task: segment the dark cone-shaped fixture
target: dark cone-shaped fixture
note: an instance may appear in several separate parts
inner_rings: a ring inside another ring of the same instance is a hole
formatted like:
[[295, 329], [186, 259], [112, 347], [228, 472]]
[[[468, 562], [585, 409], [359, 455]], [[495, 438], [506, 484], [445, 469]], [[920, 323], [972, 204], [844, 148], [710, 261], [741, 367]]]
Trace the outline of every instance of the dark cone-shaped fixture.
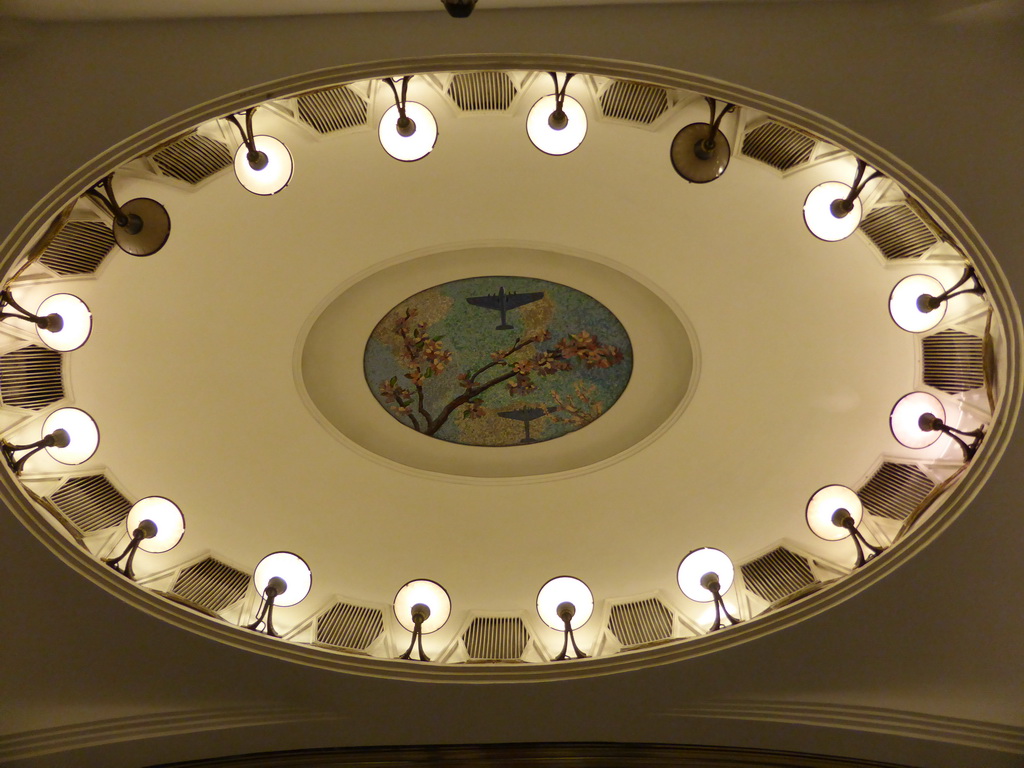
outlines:
[[442, 0], [442, 3], [449, 15], [455, 18], [465, 18], [471, 15], [476, 5], [477, 0]]
[[708, 183], [720, 177], [728, 166], [731, 156], [731, 148], [728, 140], [719, 128], [722, 117], [735, 109], [734, 105], [728, 103], [716, 117], [717, 104], [714, 99], [707, 98], [712, 114], [709, 123], [692, 123], [681, 129], [674, 138], [670, 150], [670, 157], [673, 167], [680, 176], [693, 183]]
[[126, 202], [119, 210], [129, 219], [123, 225], [119, 220], [115, 220], [113, 227], [114, 238], [118, 246], [127, 253], [140, 257], [152, 255], [161, 249], [168, 239], [170, 231], [170, 218], [164, 206], [152, 198], [136, 198]]
[[85, 194], [110, 214], [113, 220], [112, 229], [116, 244], [128, 254], [139, 257], [149, 256], [160, 250], [168, 240], [171, 225], [170, 218], [164, 206], [155, 200], [148, 198], [135, 198], [122, 205], [118, 204], [113, 192], [112, 175], [105, 178]]

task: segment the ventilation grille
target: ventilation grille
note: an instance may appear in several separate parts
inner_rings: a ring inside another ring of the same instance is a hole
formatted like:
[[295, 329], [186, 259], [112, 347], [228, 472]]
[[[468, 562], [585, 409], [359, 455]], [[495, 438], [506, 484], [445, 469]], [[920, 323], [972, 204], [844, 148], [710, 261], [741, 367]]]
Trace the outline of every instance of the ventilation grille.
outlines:
[[816, 582], [806, 559], [783, 547], [779, 547], [741, 566], [741, 570], [746, 588], [760, 597], [771, 603]]
[[671, 612], [655, 597], [643, 600], [615, 605], [611, 607], [608, 628], [622, 646], [634, 646], [671, 639], [673, 621]]
[[39, 261], [61, 276], [93, 273], [105, 257], [114, 248], [115, 242], [110, 225], [97, 221], [69, 221], [57, 234], [41, 255]]
[[462, 639], [470, 660], [510, 661], [519, 660], [525, 652], [529, 639], [529, 634], [523, 621], [517, 617], [481, 617], [473, 620], [463, 634]]
[[151, 158], [163, 174], [192, 184], [196, 184], [232, 164], [232, 155], [223, 143], [197, 133], [193, 133], [151, 154]]
[[899, 204], [874, 209], [864, 217], [860, 225], [861, 229], [878, 248], [887, 259], [903, 259], [919, 257], [940, 241], [937, 236], [921, 217], [917, 215], [909, 205]]
[[244, 596], [250, 575], [222, 563], [213, 558], [209, 557], [182, 570], [177, 577], [171, 590], [172, 594], [194, 605], [215, 613], [225, 609]]
[[778, 123], [769, 121], [749, 131], [744, 137], [742, 147], [742, 154], [771, 166], [780, 171], [787, 171], [808, 161], [815, 145], [815, 140], [800, 131]]
[[92, 475], [71, 478], [57, 489], [49, 498], [57, 509], [82, 535], [106, 529], [124, 522], [132, 504], [118, 492], [104, 475]]
[[600, 106], [603, 114], [608, 117], [648, 125], [652, 123], [668, 109], [669, 105], [667, 91], [661, 87], [637, 82], [620, 80], [612, 82], [603, 92], [600, 97]]
[[13, 351], [0, 356], [0, 397], [5, 405], [20, 407], [35, 410], [40, 410], [64, 398], [61, 353], [35, 345], [31, 345]]
[[903, 520], [916, 510], [936, 486], [921, 470], [908, 465], [886, 462], [880, 468], [858, 493], [866, 509], [873, 514], [885, 518], [896, 520]]
[[981, 387], [985, 385], [984, 362], [984, 344], [982, 338], [960, 331], [946, 330], [922, 339], [923, 365], [923, 377], [924, 383], [950, 394], [957, 394]]
[[466, 111], [489, 110], [507, 110], [518, 92], [510, 76], [503, 72], [475, 72], [454, 75], [447, 89], [447, 94], [460, 109]]
[[315, 643], [340, 648], [363, 651], [371, 645], [383, 632], [383, 615], [379, 609], [349, 605], [344, 603], [338, 603], [317, 617], [315, 623]]
[[367, 117], [367, 105], [365, 100], [347, 86], [336, 87], [304, 94], [297, 98], [298, 118], [322, 134], [366, 124]]

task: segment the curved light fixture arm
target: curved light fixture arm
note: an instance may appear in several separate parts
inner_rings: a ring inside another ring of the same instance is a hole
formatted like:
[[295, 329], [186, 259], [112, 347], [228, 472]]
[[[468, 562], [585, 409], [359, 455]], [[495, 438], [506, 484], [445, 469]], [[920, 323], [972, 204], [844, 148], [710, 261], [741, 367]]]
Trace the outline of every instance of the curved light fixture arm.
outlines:
[[553, 80], [555, 91], [555, 108], [548, 119], [548, 126], [555, 130], [563, 130], [568, 124], [568, 119], [564, 111], [564, 106], [567, 88], [569, 82], [573, 77], [575, 73], [567, 73], [565, 78], [561, 86], [559, 86], [556, 72], [550, 71], [549, 74]]
[[279, 592], [273, 585], [269, 584], [264, 591], [261, 601], [261, 607], [257, 614], [254, 622], [246, 626], [247, 629], [258, 631], [261, 624], [264, 625], [266, 634], [275, 637], [281, 637], [273, 628], [273, 609], [275, 599]]
[[869, 182], [884, 175], [881, 171], [874, 171], [865, 177], [867, 165], [864, 161], [858, 158], [856, 174], [847, 198], [834, 201], [832, 205], [832, 214], [838, 218], [842, 218], [852, 212], [854, 207], [854, 202], [860, 195]]
[[393, 78], [384, 78], [384, 82], [388, 84], [392, 91], [394, 96], [397, 109], [399, 114], [399, 118], [396, 125], [399, 134], [405, 137], [411, 136], [416, 130], [415, 122], [407, 116], [406, 111], [408, 85], [413, 76], [411, 75], [402, 76], [400, 95]]
[[413, 649], [417, 648], [420, 661], [430, 661], [430, 658], [425, 654], [422, 643], [422, 624], [429, 616], [429, 609], [425, 615], [415, 611], [416, 606], [414, 606], [414, 612], [412, 617], [414, 624], [413, 635], [408, 649], [399, 658], [405, 660], [411, 660]]
[[[17, 445], [9, 443], [5, 440], [0, 443], [0, 453], [11, 470], [16, 474], [21, 474], [28, 459], [37, 453], [50, 447], [64, 448], [70, 445], [70, 435], [65, 429], [57, 429], [35, 442], [23, 445]], [[16, 460], [13, 454], [23, 450], [29, 451]]]
[[[943, 303], [956, 296], [967, 294], [983, 295], [986, 291], [981, 285], [973, 266], [968, 265], [959, 279], [956, 283], [939, 296], [931, 296], [923, 293], [918, 299], [918, 309], [923, 312], [928, 312], [938, 308]], [[973, 287], [959, 289], [969, 281], [973, 281]]]
[[[930, 413], [924, 413], [919, 420], [919, 427], [924, 431], [939, 431], [951, 437], [961, 448], [965, 462], [973, 458], [980, 446], [985, 435], [984, 428], [967, 431], [960, 430], [949, 426], [941, 419]], [[961, 436], [973, 438], [968, 444]]]
[[121, 227], [128, 227], [130, 231], [137, 232], [141, 230], [141, 220], [136, 215], [138, 229], [131, 227], [130, 217], [121, 211], [121, 207], [117, 202], [112, 187], [112, 174], [106, 177], [84, 194], [110, 214], [116, 224]]
[[701, 578], [701, 585], [706, 589], [712, 593], [715, 610], [715, 620], [709, 632], [718, 631], [723, 625], [722, 618], [723, 614], [729, 621], [732, 626], [740, 623], [740, 620], [730, 614], [727, 609], [721, 594], [721, 588], [720, 583], [716, 574], [710, 573]]
[[[117, 557], [104, 559], [103, 562], [109, 565], [117, 571], [124, 574], [128, 578], [134, 580], [133, 560], [143, 539], [155, 537], [157, 530], [157, 525], [150, 520], [143, 520], [133, 532], [131, 541], [124, 551]], [[123, 568], [119, 568], [118, 563], [126, 558]]]
[[247, 150], [246, 158], [253, 170], [260, 170], [266, 167], [268, 160], [265, 154], [256, 148], [253, 124], [253, 116], [257, 108], [253, 107], [245, 110], [245, 124], [244, 129], [235, 114], [228, 115], [226, 119], [233, 123], [239, 131]]
[[[28, 311], [17, 302], [8, 288], [4, 288], [0, 293], [0, 321], [10, 318], [23, 320], [33, 323], [40, 329], [58, 332], [63, 328], [63, 320], [60, 315], [55, 313], [45, 316], [41, 316]], [[3, 311], [12, 306], [17, 312]]]
[[[855, 568], [863, 566], [866, 562], [886, 549], [883, 547], [871, 545], [857, 528], [852, 517], [848, 512], [842, 521], [842, 527], [849, 531], [856, 547], [857, 557]], [[864, 550], [865, 546], [873, 554], [865, 556]]]
[[568, 617], [563, 617], [564, 625], [563, 647], [559, 655], [554, 658], [553, 661], [565, 660], [569, 658], [567, 652], [570, 641], [576, 658], [585, 658], [588, 656], [581, 651], [575, 641], [574, 634], [571, 625], [572, 616]]
[[710, 117], [708, 123], [710, 127], [707, 138], [701, 143], [704, 150], [709, 151], [715, 148], [715, 142], [714, 138], [725, 115], [735, 110], [736, 106], [731, 103], [726, 103], [721, 112], [716, 115], [718, 101], [710, 97], [704, 97], [710, 108]]
[[564, 81], [560, 87], [558, 83], [557, 73], [552, 71], [548, 73], [552, 78], [555, 90], [556, 106], [556, 110], [562, 110], [566, 96], [567, 86], [570, 80], [574, 77], [575, 73], [567, 73]]

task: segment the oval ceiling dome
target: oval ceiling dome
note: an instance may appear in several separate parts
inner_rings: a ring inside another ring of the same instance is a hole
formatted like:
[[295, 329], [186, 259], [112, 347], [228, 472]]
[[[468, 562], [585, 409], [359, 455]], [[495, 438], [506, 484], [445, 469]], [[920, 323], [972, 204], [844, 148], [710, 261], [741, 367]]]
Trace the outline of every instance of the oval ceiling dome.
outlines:
[[[515, 56], [422, 63], [380, 63], [269, 83], [253, 98], [226, 96], [132, 138], [51, 194], [32, 230], [8, 242], [0, 397], [12, 414], [0, 436], [16, 511], [92, 581], [162, 618], [218, 640], [301, 663], [403, 679], [524, 681], [594, 675], [652, 665], [745, 641], [795, 622], [872, 585], [927, 542], [957, 514], [1002, 451], [1018, 364], [1000, 270], [942, 194], [886, 152], [811, 112], [741, 88], [678, 73], [591, 61], [550, 60], [560, 77]], [[54, 294], [69, 294], [92, 314], [83, 345], [67, 353], [41, 346], [35, 328], [64, 322], [26, 312]], [[561, 155], [537, 149], [526, 117], [536, 104], [556, 104], [542, 125], [558, 134], [560, 97], [586, 113], [586, 136]], [[252, 193], [231, 172], [236, 155], [258, 176], [262, 160], [244, 147], [268, 136], [287, 149], [287, 179]], [[153, 546], [161, 521], [128, 516], [136, 500], [160, 496], [181, 512], [171, 549]], [[104, 437], [87, 451], [47, 419], [62, 408], [78, 409]], [[382, 118], [393, 109], [400, 139], [428, 136], [428, 151], [398, 155], [377, 137]], [[538, 593], [569, 573], [578, 604], [556, 594], [540, 615]], [[894, 402], [937, 404], [890, 431]], [[817, 492], [840, 488], [842, 505], [821, 512]], [[929, 295], [893, 288], [910, 276], [925, 276]], [[143, 260], [119, 248], [156, 233]], [[434, 604], [406, 595], [409, 584], [428, 585]], [[686, 552], [716, 553], [707, 568]], [[302, 567], [270, 572], [283, 560]]]

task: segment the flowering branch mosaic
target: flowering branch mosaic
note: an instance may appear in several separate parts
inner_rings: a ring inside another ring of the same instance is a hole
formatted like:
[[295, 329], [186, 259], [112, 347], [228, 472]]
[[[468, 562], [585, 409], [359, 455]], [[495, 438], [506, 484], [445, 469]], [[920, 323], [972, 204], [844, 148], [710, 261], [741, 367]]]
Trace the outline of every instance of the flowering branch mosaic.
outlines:
[[[547, 281], [515, 277], [471, 278], [438, 286], [411, 297], [387, 314], [374, 331], [364, 354], [364, 371], [378, 401], [398, 420], [422, 434], [467, 445], [516, 445], [552, 439], [588, 425], [605, 413], [624, 390], [632, 368], [632, 351], [627, 333], [611, 312], [587, 294]], [[495, 328], [490, 310], [501, 311], [500, 324]], [[522, 284], [529, 292], [515, 291]]]

